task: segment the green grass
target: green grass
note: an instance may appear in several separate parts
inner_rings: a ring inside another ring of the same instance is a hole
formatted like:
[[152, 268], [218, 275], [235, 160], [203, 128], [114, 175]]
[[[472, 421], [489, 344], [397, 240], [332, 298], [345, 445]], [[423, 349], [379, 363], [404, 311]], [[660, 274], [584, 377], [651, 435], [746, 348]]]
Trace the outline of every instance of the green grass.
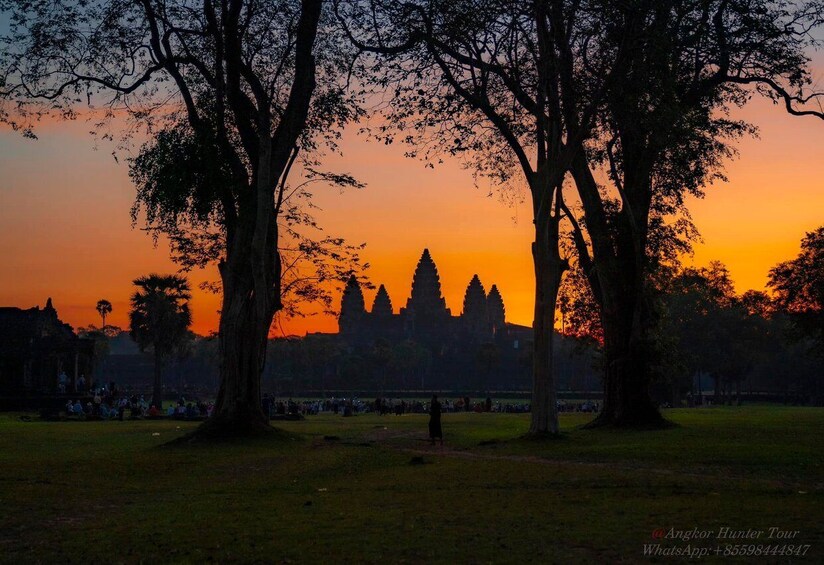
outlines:
[[[195, 424], [174, 421], [26, 423], [10, 413], [0, 417], [0, 562], [204, 562], [410, 562], [644, 562], [642, 548], [655, 528], [766, 530], [771, 527], [801, 531], [795, 539], [778, 543], [810, 544], [805, 560], [819, 563], [824, 557], [823, 409], [740, 407], [668, 411], [677, 428], [651, 432], [579, 430], [587, 415], [563, 414], [563, 438], [549, 441], [522, 440], [529, 416], [501, 414], [444, 414], [445, 448], [425, 442], [427, 416], [316, 416], [300, 422], [279, 422], [282, 433], [266, 440], [172, 448], [162, 444], [192, 429]], [[760, 563], [787, 562], [787, 557], [750, 557]], [[776, 544], [776, 540], [717, 542]], [[686, 546], [688, 542], [663, 541], [664, 545]], [[701, 561], [729, 561], [713, 555]], [[410, 464], [422, 456], [424, 464]]]

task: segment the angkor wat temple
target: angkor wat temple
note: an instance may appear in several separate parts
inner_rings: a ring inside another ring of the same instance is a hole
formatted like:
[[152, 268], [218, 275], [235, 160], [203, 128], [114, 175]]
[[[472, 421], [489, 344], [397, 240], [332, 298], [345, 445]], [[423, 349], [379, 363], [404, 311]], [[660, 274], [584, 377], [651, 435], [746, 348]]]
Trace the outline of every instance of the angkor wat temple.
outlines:
[[495, 284], [487, 292], [476, 274], [467, 285], [461, 315], [454, 316], [441, 293], [441, 283], [437, 268], [428, 249], [424, 249], [413, 276], [411, 295], [396, 314], [390, 296], [384, 285], [380, 285], [371, 308], [367, 311], [361, 285], [354, 276], [350, 278], [343, 293], [339, 318], [339, 338], [355, 351], [369, 352], [380, 342], [391, 345], [404, 343], [428, 350], [426, 367], [417, 370], [433, 387], [478, 386], [508, 387], [528, 385], [531, 349], [532, 328], [507, 323], [503, 298]]
[[442, 295], [438, 271], [428, 249], [424, 249], [414, 274], [410, 297], [399, 313], [395, 314], [389, 294], [384, 285], [380, 285], [370, 311], [366, 311], [364, 298], [360, 284], [354, 276], [349, 279], [343, 294], [339, 319], [340, 336], [353, 343], [363, 343], [379, 338], [391, 340], [412, 339], [420, 343], [431, 345], [455, 339], [472, 343], [494, 342], [507, 332], [504, 303], [498, 288], [494, 285], [486, 292], [477, 274], [471, 279], [465, 293], [462, 313], [458, 316], [453, 316]]

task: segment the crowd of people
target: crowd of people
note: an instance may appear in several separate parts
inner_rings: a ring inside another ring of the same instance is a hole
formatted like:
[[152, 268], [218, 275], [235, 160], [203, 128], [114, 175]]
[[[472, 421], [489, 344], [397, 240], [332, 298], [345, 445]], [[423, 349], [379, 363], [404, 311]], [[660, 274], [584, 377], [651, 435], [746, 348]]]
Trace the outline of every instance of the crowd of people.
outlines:
[[214, 408], [214, 403], [199, 401], [187, 401], [182, 395], [175, 403], [171, 404], [165, 409], [154, 405], [145, 400], [144, 396], [135, 394], [129, 395], [120, 393], [112, 382], [110, 385], [97, 388], [91, 391], [91, 397], [82, 397], [67, 400], [64, 408], [65, 416], [88, 420], [114, 420], [154, 418], [163, 418], [185, 420], [202, 420], [210, 417]]
[[[442, 413], [468, 412], [481, 413], [530, 413], [531, 405], [527, 402], [517, 402], [493, 401], [489, 396], [484, 400], [475, 401], [465, 396], [453, 400], [447, 399], [440, 401], [440, 409]], [[379, 398], [375, 401], [373, 410], [383, 415], [389, 413], [397, 415], [408, 413], [426, 413], [430, 410], [428, 405], [420, 401], [395, 400], [383, 398]], [[558, 400], [557, 405], [559, 412], [598, 412], [599, 403], [589, 400], [582, 402], [569, 402], [565, 400]]]
[[[279, 400], [265, 392], [262, 399], [262, 410], [272, 419], [280, 419], [313, 415], [325, 412], [349, 416], [362, 413], [376, 413], [383, 415], [425, 414], [430, 412], [431, 403], [416, 399], [398, 399], [378, 397], [370, 403], [357, 398], [332, 398], [320, 400]], [[440, 402], [440, 412], [445, 413], [472, 412], [477, 413], [530, 413], [530, 403], [517, 403], [494, 401], [489, 397], [483, 400], [473, 401], [470, 397], [465, 396], [454, 399], [445, 399]], [[561, 399], [557, 404], [559, 412], [598, 412], [599, 403], [589, 400], [582, 402], [570, 402]]]
[[[187, 400], [182, 396], [175, 402], [164, 408], [152, 405], [140, 394], [122, 394], [113, 383], [90, 390], [90, 394], [66, 401], [64, 416], [82, 419], [111, 420], [116, 419], [162, 418], [186, 420], [202, 420], [211, 416], [214, 409], [214, 403], [195, 400]], [[265, 392], [260, 403], [264, 413], [270, 420], [297, 419], [322, 413], [338, 414], [345, 416], [367, 413], [376, 413], [382, 415], [426, 414], [431, 412], [431, 402], [415, 399], [398, 399], [378, 397], [373, 401], [364, 401], [355, 397], [308, 400], [279, 399]], [[490, 398], [474, 401], [467, 396], [439, 401], [439, 412], [444, 413], [473, 412], [478, 413], [529, 413], [530, 403], [494, 401]], [[593, 401], [575, 402], [560, 400], [557, 405], [560, 412], [598, 412], [599, 404]]]
[[86, 380], [85, 376], [81, 374], [73, 384], [65, 372], [66, 371], [61, 371], [57, 378], [57, 389], [58, 393], [63, 394], [69, 392], [86, 393]]
[[600, 408], [598, 402], [587, 400], [581, 403], [569, 402], [560, 399], [557, 404], [559, 412], [584, 412], [591, 413], [598, 412]]

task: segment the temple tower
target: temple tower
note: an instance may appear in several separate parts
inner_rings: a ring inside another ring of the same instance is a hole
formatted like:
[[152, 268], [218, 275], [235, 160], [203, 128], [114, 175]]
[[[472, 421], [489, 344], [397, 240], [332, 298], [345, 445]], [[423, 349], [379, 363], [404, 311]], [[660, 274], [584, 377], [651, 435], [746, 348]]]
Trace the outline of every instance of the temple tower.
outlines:
[[355, 275], [351, 275], [347, 282], [342, 296], [340, 313], [339, 318], [339, 330], [341, 334], [351, 335], [357, 332], [365, 317], [366, 313], [364, 299], [360, 284]]
[[480, 339], [491, 337], [486, 293], [482, 284], [476, 273], [471, 280], [466, 290], [463, 305], [462, 320], [464, 328], [471, 337]]
[[407, 302], [404, 314], [407, 331], [422, 338], [426, 334], [433, 338], [438, 333], [443, 333], [452, 313], [446, 306], [445, 300], [441, 294], [441, 288], [438, 271], [428, 249], [424, 250], [413, 277], [411, 296]]
[[371, 313], [375, 318], [384, 319], [390, 318], [393, 314], [393, 309], [389, 295], [384, 285], [381, 283], [375, 297], [371, 311]]
[[51, 297], [48, 297], [45, 306], [43, 310], [44, 314], [52, 319], [57, 320], [57, 314], [56, 310], [53, 305]]
[[505, 327], [505, 309], [502, 297], [496, 285], [492, 285], [492, 286], [487, 297], [487, 305], [489, 324], [490, 322], [493, 335], [495, 335]]

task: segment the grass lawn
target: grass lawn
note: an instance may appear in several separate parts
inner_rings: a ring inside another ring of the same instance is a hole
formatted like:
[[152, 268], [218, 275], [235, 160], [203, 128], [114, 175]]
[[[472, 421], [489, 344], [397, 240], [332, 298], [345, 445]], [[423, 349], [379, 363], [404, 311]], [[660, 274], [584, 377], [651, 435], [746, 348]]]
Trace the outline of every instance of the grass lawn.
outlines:
[[[666, 415], [680, 426], [656, 432], [582, 431], [587, 415], [562, 414], [563, 438], [549, 441], [520, 440], [528, 425], [528, 415], [488, 414], [444, 414], [445, 447], [431, 446], [425, 441], [427, 416], [315, 416], [299, 422], [278, 422], [282, 433], [271, 439], [219, 445], [171, 447], [162, 445], [197, 425], [173, 421], [80, 422], [23, 422], [17, 414], [0, 414], [0, 561], [11, 563], [48, 562], [286, 562], [303, 563], [540, 562], [672, 562], [683, 558], [643, 556], [643, 544], [660, 543], [663, 548], [708, 548], [704, 562], [823, 562], [824, 554], [824, 409], [758, 407], [672, 410]], [[773, 555], [732, 558], [714, 554], [714, 548], [737, 545], [786, 546], [810, 545], [804, 557]], [[709, 538], [696, 540], [651, 539], [656, 528], [710, 531]], [[757, 539], [715, 539], [722, 527], [763, 532]], [[800, 532], [792, 538], [769, 539], [770, 528]]]

